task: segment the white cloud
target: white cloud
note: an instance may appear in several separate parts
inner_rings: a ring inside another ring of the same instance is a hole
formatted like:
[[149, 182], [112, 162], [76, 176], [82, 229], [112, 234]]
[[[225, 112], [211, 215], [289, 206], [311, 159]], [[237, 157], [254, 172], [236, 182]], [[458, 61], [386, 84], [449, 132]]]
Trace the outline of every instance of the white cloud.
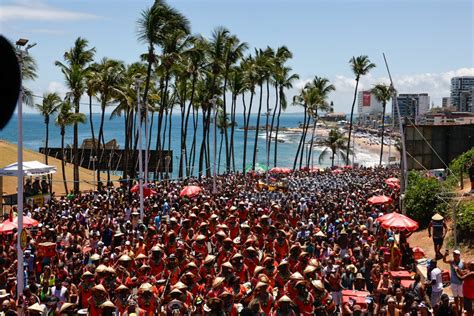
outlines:
[[64, 98], [66, 93], [69, 91], [67, 87], [62, 83], [54, 81], [53, 81], [48, 84], [47, 91], [51, 93], [55, 92], [59, 94], [62, 97], [60, 98]]
[[0, 6], [0, 20], [5, 21], [18, 20], [41, 21], [73, 21], [98, 18], [98, 16], [92, 14], [67, 10], [62, 9], [46, 5], [40, 1], [24, 1], [23, 0], [15, 2], [17, 4]]
[[[428, 93], [437, 106], [441, 101], [441, 97], [449, 96], [450, 92], [450, 81], [452, 77], [459, 76], [474, 75], [474, 68], [459, 68], [461, 69], [438, 73], [425, 73], [409, 75], [395, 75], [393, 78], [395, 88], [401, 93]], [[334, 83], [336, 87], [336, 93], [342, 93], [353, 92], [355, 87], [355, 82], [354, 78], [339, 75], [335, 77]], [[358, 90], [369, 89], [374, 85], [378, 83], [389, 83], [389, 79], [386, 77], [374, 77], [370, 74], [361, 78]]]
[[304, 79], [298, 79], [294, 85], [293, 84], [294, 89], [300, 90], [300, 89], [304, 88], [304, 86], [308, 83], [312, 81], [312, 78], [308, 78]]

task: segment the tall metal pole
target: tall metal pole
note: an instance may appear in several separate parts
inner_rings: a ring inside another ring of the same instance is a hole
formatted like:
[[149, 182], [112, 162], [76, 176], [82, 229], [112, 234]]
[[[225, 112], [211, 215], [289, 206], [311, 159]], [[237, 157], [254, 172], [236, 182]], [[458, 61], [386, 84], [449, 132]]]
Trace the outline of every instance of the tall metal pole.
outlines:
[[143, 190], [143, 171], [142, 148], [142, 138], [141, 115], [141, 111], [140, 92], [140, 88], [141, 80], [137, 77], [135, 81], [137, 93], [137, 115], [139, 132], [138, 134], [139, 140], [138, 138], [139, 151], [138, 155], [139, 163], [139, 172], [138, 179], [139, 183], [140, 207], [140, 219], [143, 224], [144, 217], [144, 213]]
[[215, 95], [211, 101], [213, 107], [214, 117], [214, 148], [213, 157], [214, 155], [213, 164], [213, 194], [217, 194], [216, 175], [217, 177], [216, 168], [217, 147], [217, 98]]
[[23, 202], [24, 194], [23, 179], [24, 175], [23, 168], [23, 137], [22, 114], [23, 85], [22, 76], [23, 56], [23, 52], [21, 49], [18, 54], [20, 73], [20, 82], [21, 82], [17, 108], [18, 110], [18, 141], [17, 156], [18, 163], [17, 172], [17, 212], [18, 210], [17, 219], [18, 223], [17, 236], [17, 298], [22, 294], [24, 286], [24, 264], [23, 251], [21, 245], [21, 235], [23, 228]]
[[148, 133], [148, 117], [147, 104], [145, 104], [145, 147], [146, 145], [145, 152], [145, 157], [144, 176], [144, 182], [146, 186], [148, 182], [148, 147], [149, 149], [148, 140], [149, 140]]
[[394, 108], [397, 110], [399, 129], [400, 133], [402, 150], [400, 162], [401, 162], [401, 175], [402, 179], [401, 184], [401, 204], [402, 213], [405, 213], [403, 200], [405, 195], [405, 191], [407, 187], [408, 183], [407, 174], [407, 159], [406, 152], [405, 139], [402, 120], [397, 98], [397, 93], [394, 87], [391, 75], [386, 58], [383, 52], [384, 61], [386, 66], [393, 91], [393, 96]]

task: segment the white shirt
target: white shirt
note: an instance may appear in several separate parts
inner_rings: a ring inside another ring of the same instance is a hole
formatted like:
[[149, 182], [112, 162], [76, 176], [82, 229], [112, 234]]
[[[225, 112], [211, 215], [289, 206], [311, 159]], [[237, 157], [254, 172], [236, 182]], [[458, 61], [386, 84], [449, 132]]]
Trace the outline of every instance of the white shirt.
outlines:
[[442, 275], [442, 271], [437, 267], [431, 271], [431, 278], [432, 282], [433, 280], [437, 281], [432, 286], [432, 291], [437, 292], [442, 292], [443, 290]]

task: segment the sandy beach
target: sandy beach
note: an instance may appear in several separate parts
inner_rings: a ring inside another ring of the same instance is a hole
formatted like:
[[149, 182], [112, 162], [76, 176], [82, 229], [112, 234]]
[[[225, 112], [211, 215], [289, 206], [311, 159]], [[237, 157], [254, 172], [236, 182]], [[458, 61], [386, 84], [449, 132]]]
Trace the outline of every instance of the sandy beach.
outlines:
[[[0, 140], [0, 167], [4, 167], [17, 161], [17, 145]], [[53, 176], [53, 192], [55, 192], [57, 196], [65, 194], [63, 181], [62, 180], [62, 176], [61, 161], [50, 156], [47, 163], [56, 167], [57, 171]], [[79, 168], [80, 178], [81, 181], [80, 186], [81, 191], [94, 189], [95, 175], [93, 171], [83, 168]], [[3, 194], [12, 194], [16, 193], [17, 185], [17, 177], [3, 177]], [[23, 149], [23, 157], [24, 161], [33, 161], [35, 160], [44, 163], [44, 154], [27, 149]], [[66, 169], [66, 176], [68, 183], [68, 189], [72, 189], [73, 171], [73, 164], [66, 164], [65, 171]], [[118, 176], [110, 176], [114, 179], [118, 179]]]

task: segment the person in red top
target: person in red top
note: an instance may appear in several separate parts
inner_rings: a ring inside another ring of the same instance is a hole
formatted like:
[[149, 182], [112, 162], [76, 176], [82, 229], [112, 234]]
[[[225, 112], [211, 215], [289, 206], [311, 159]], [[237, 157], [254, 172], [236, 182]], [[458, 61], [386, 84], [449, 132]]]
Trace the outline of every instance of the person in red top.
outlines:
[[230, 259], [236, 252], [233, 242], [230, 238], [226, 238], [223, 242], [223, 245], [219, 252], [218, 256], [217, 261], [218, 266], [221, 266], [223, 262], [229, 261]]
[[193, 243], [192, 248], [193, 249], [195, 253], [200, 253], [204, 259], [208, 254], [208, 249], [206, 243], [205, 245], [206, 237], [205, 235], [199, 234], [196, 238], [195, 242]]
[[284, 295], [276, 302], [271, 315], [274, 316], [297, 316], [297, 314], [294, 310], [293, 307], [295, 304], [288, 296]]
[[468, 270], [461, 271], [457, 265], [455, 268], [456, 273], [461, 280], [463, 280], [464, 307], [467, 316], [473, 316], [474, 288], [474, 261], [470, 261], [468, 265], [467, 264]]
[[289, 265], [288, 261], [284, 260], [282, 260], [278, 266], [277, 271], [275, 272], [273, 277], [275, 281], [275, 286], [278, 290], [278, 294], [277, 297], [281, 297], [285, 292], [284, 288], [290, 277]]
[[304, 280], [296, 282], [296, 295], [293, 299], [294, 302], [298, 309], [299, 315], [313, 315], [314, 311], [314, 299], [307, 289], [308, 281]]
[[212, 282], [212, 288], [207, 294], [208, 297], [211, 298], [215, 298], [222, 294], [226, 289], [225, 288], [224, 284], [225, 278], [220, 276], [215, 278], [214, 279]]
[[289, 253], [289, 248], [290, 248], [287, 240], [285, 232], [281, 229], [278, 234], [277, 239], [273, 241], [273, 247], [275, 251], [275, 257], [277, 261], [278, 262], [287, 257]]
[[130, 294], [130, 289], [123, 285], [119, 285], [115, 290], [115, 299], [113, 302], [115, 306], [116, 306], [119, 313], [119, 315], [123, 315], [127, 309], [127, 300]]
[[240, 253], [236, 253], [231, 259], [231, 263], [234, 268], [234, 274], [239, 277], [240, 280], [245, 283], [249, 280], [249, 272], [243, 261], [243, 257]]
[[82, 276], [82, 280], [78, 287], [79, 295], [79, 301], [81, 308], [87, 308], [89, 299], [92, 295], [92, 289], [94, 286], [94, 278], [93, 274], [88, 271], [86, 271]]
[[246, 248], [243, 254], [244, 254], [244, 263], [248, 269], [249, 273], [249, 275], [253, 275], [254, 273], [255, 268], [259, 263], [258, 256], [257, 258], [258, 253], [254, 247], [251, 246]]
[[145, 311], [144, 316], [151, 316], [156, 315], [158, 311], [157, 309], [158, 303], [157, 305], [157, 300], [154, 293], [153, 294], [152, 285], [148, 283], [143, 283], [140, 287], [138, 291], [138, 306]]
[[269, 292], [269, 284], [262, 282], [258, 282], [255, 288], [254, 293], [254, 299], [258, 300], [259, 303], [261, 308], [265, 314], [266, 315], [270, 315], [271, 310], [273, 307], [274, 301], [273, 297]]
[[88, 303], [89, 316], [101, 316], [102, 314], [102, 310], [100, 306], [105, 302], [107, 301], [108, 297], [107, 293], [104, 287], [100, 284], [95, 286], [92, 290], [92, 296], [89, 298]]
[[167, 258], [167, 262], [166, 267], [163, 272], [161, 278], [164, 279], [168, 279], [169, 277], [169, 283], [172, 285], [176, 284], [179, 280], [181, 273], [180, 269], [179, 269], [177, 260], [173, 253]]
[[164, 254], [163, 249], [157, 246], [155, 246], [151, 248], [151, 254], [149, 262], [149, 264], [151, 268], [151, 273], [154, 277], [155, 276], [161, 275], [165, 267], [164, 258]]

